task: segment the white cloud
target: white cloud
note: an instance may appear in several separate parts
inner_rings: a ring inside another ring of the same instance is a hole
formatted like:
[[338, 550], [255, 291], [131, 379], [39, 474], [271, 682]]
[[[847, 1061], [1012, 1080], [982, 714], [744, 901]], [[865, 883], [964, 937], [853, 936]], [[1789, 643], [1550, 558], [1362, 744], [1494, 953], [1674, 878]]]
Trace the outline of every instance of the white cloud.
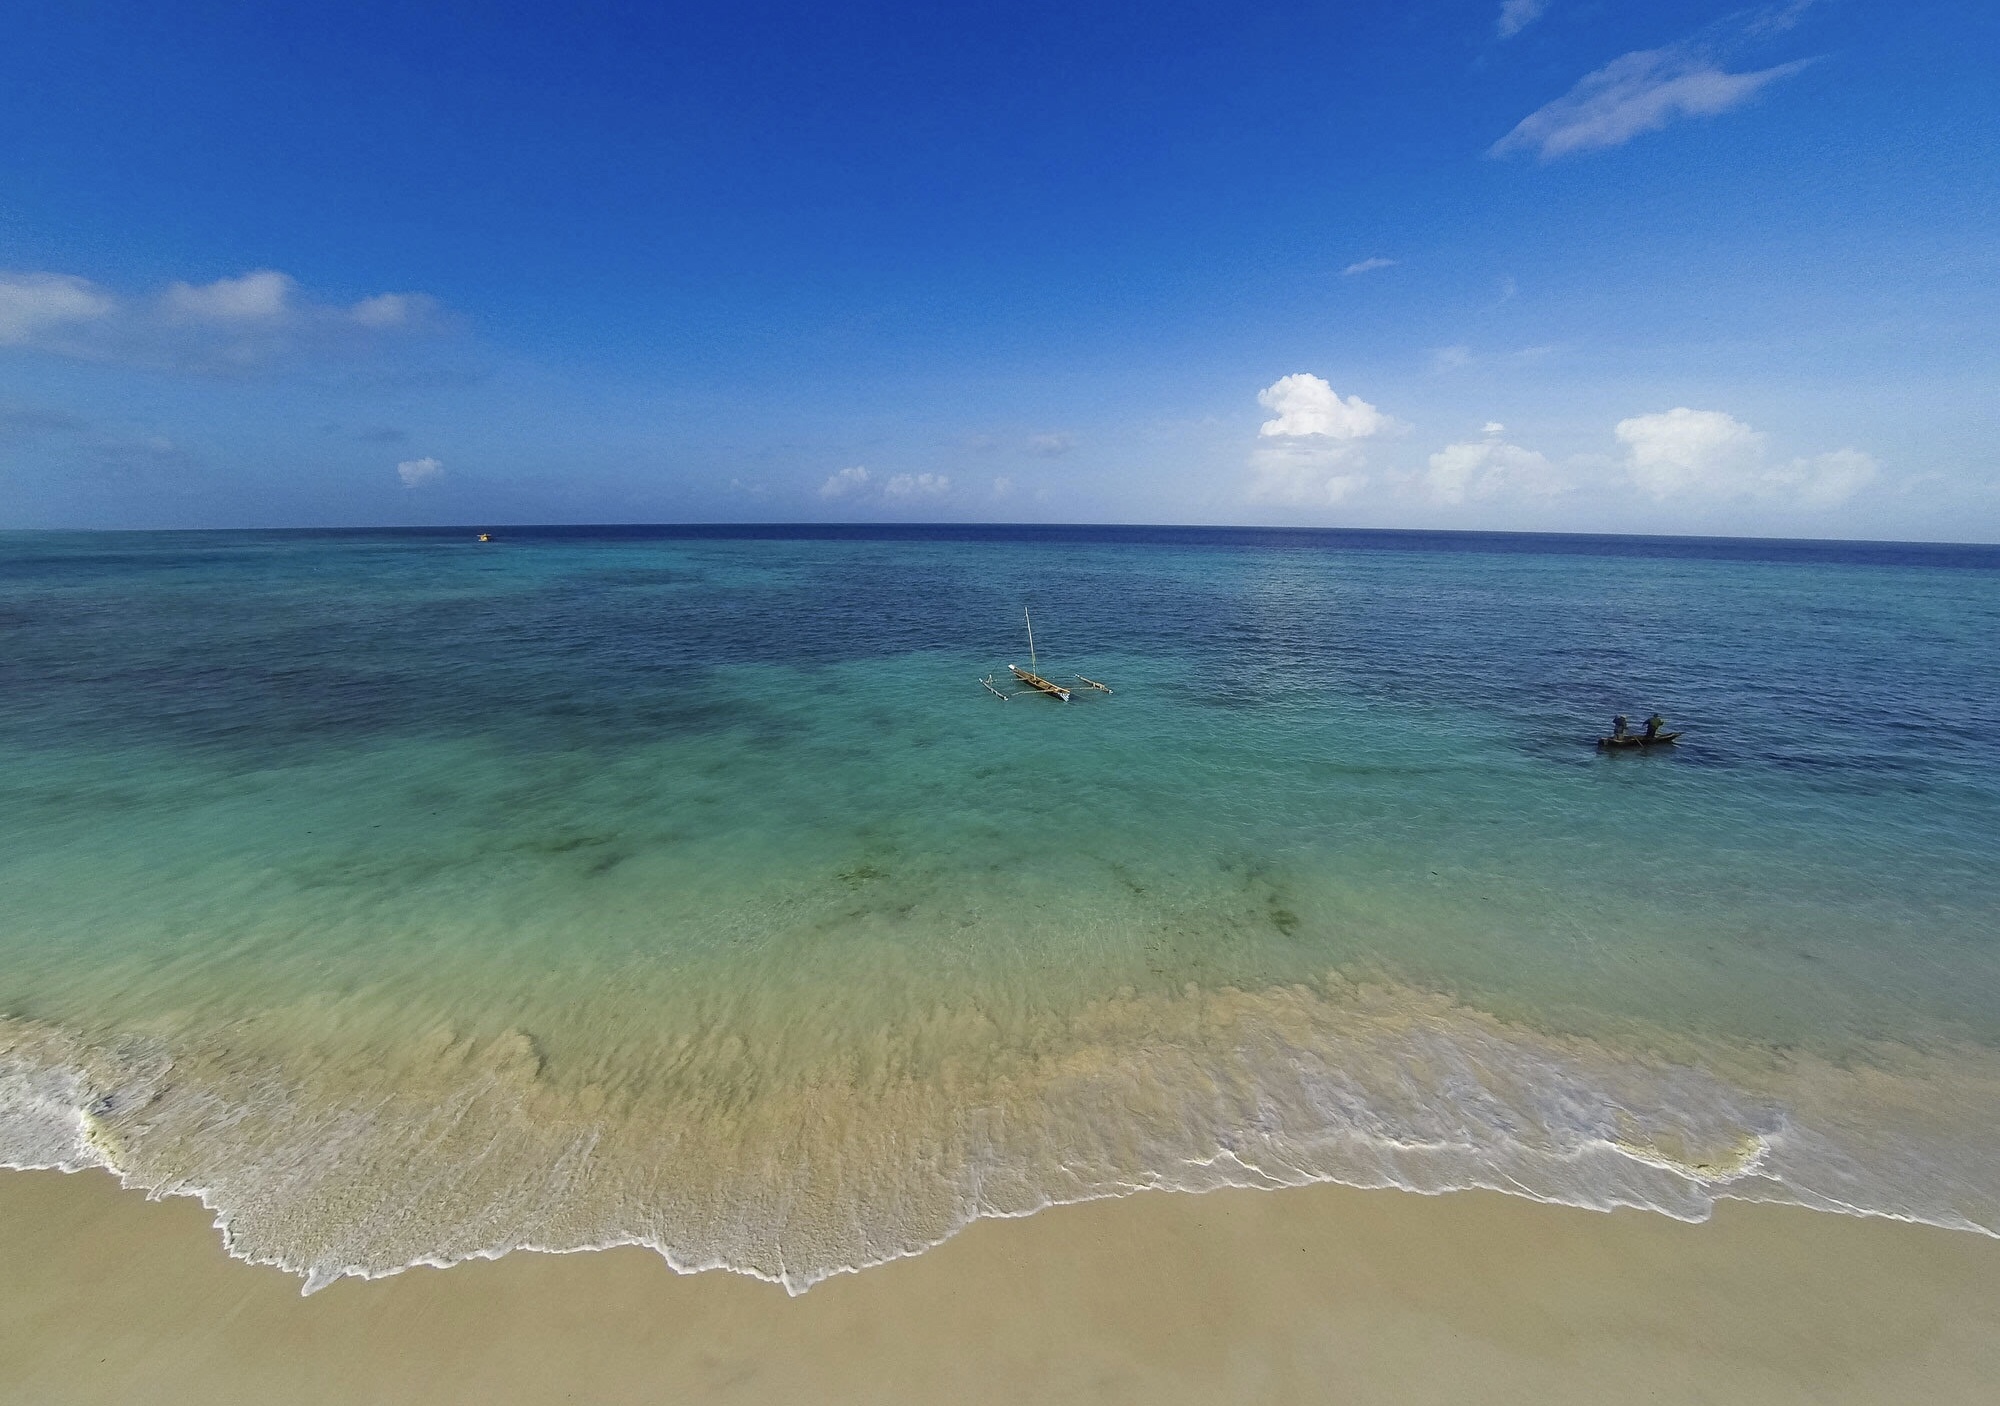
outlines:
[[173, 283], [162, 296], [162, 306], [174, 317], [213, 322], [259, 322], [276, 320], [288, 314], [296, 283], [290, 276], [273, 270], [261, 270], [199, 286], [181, 282]]
[[346, 306], [306, 296], [292, 277], [273, 270], [259, 270], [201, 285], [176, 281], [152, 296], [124, 297], [74, 275], [45, 272], [0, 274], [0, 343], [76, 360], [181, 372], [234, 375], [380, 354], [394, 345], [408, 346], [411, 335], [441, 328], [435, 301], [419, 293], [385, 293]]
[[893, 475], [883, 486], [884, 495], [894, 498], [935, 497], [945, 494], [950, 488], [950, 479], [946, 475], [926, 473], [912, 474]]
[[1845, 448], [1809, 458], [1797, 458], [1769, 475], [1771, 483], [1792, 494], [1802, 506], [1813, 509], [1832, 508], [1844, 502], [1877, 476], [1880, 467], [1872, 456], [1854, 448]]
[[1481, 433], [1490, 436], [1496, 436], [1505, 433], [1505, 427], [1503, 423], [1495, 421], [1488, 421], [1482, 427]]
[[1509, 40], [1533, 24], [1548, 12], [1548, 0], [1500, 0], [1500, 16], [1494, 25], [1504, 40]]
[[1325, 380], [1308, 373], [1297, 373], [1281, 378], [1258, 394], [1258, 402], [1277, 417], [1260, 425], [1259, 437], [1295, 438], [1317, 436], [1337, 440], [1355, 440], [1382, 434], [1396, 427], [1396, 421], [1353, 394], [1343, 400]]
[[[941, 497], [950, 491], [951, 481], [948, 475], [928, 473], [901, 473], [880, 481], [864, 466], [852, 466], [831, 475], [819, 489], [820, 497], [830, 500], [862, 497], [878, 491], [882, 498], [899, 501]], [[1000, 493], [1002, 484], [1011, 485], [1007, 479], [995, 480], [996, 496]]]
[[1369, 257], [1346, 266], [1342, 271], [1343, 276], [1353, 276], [1391, 267], [1397, 266], [1398, 261], [1382, 257]]
[[871, 478], [869, 470], [862, 466], [853, 466], [839, 471], [829, 477], [822, 485], [819, 491], [820, 497], [830, 500], [849, 496], [862, 491], [869, 485]]
[[428, 456], [398, 463], [396, 469], [405, 488], [414, 489], [435, 481], [443, 474], [444, 467], [438, 459]]
[[353, 321], [365, 327], [381, 329], [407, 325], [431, 310], [435, 305], [433, 300], [422, 294], [398, 293], [383, 293], [358, 301], [348, 311]]
[[71, 324], [90, 322], [108, 316], [117, 305], [112, 297], [84, 278], [67, 275], [41, 272], [37, 273], [0, 273], [0, 345], [28, 344], [36, 339], [38, 335]]
[[1495, 157], [1530, 149], [1546, 160], [1581, 151], [1617, 146], [1645, 132], [1662, 129], [1678, 118], [1715, 116], [1749, 100], [1769, 84], [1804, 69], [1813, 59], [1798, 60], [1751, 72], [1731, 73], [1695, 47], [1685, 45], [1628, 53], [1584, 77], [1568, 93], [1532, 113], [1488, 150]]
[[[1429, 456], [1429, 469], [1422, 477], [1423, 488], [1433, 501], [1449, 505], [1462, 504], [1469, 499], [1482, 501], [1502, 496], [1554, 497], [1570, 490], [1574, 486], [1542, 453], [1493, 439], [1452, 444]], [[1501, 426], [1489, 425], [1487, 434], [1499, 434]]]
[[1251, 501], [1309, 507], [1337, 504], [1367, 486], [1371, 477], [1361, 470], [1359, 456], [1352, 444], [1338, 446], [1291, 440], [1258, 449], [1250, 458], [1251, 477], [1245, 495]]
[[1076, 446], [1075, 436], [1065, 432], [1053, 432], [1032, 436], [1029, 441], [1029, 447], [1032, 452], [1043, 457], [1057, 457], [1065, 454]]
[[994, 498], [999, 499], [1005, 498], [1011, 495], [1015, 486], [1013, 480], [1006, 476], [996, 476], [992, 484], [992, 494]]
[[1340, 397], [1322, 377], [1297, 372], [1280, 379], [1259, 393], [1257, 401], [1276, 417], [1259, 426], [1260, 447], [1250, 457], [1251, 479], [1246, 493], [1251, 500], [1320, 507], [1344, 500], [1368, 485], [1369, 476], [1362, 472], [1364, 441], [1402, 429], [1398, 421], [1357, 396]]
[[1547, 9], [1551, 0], [1503, 0], [1496, 25], [1498, 35], [1502, 38], [1509, 38], [1541, 17]]
[[1775, 464], [1767, 459], [1765, 434], [1725, 413], [1678, 407], [1666, 412], [1639, 416], [1620, 421], [1613, 431], [1626, 448], [1625, 470], [1635, 486], [1658, 501], [1673, 499], [1754, 499], [1789, 502], [1799, 507], [1821, 509], [1838, 506], [1875, 477], [1878, 467], [1870, 455], [1851, 448]]
[[1627, 449], [1627, 471], [1637, 487], [1659, 500], [1687, 493], [1726, 493], [1753, 477], [1764, 456], [1764, 435], [1723, 412], [1694, 410], [1681, 406], [1665, 413], [1644, 415], [1620, 421], [1613, 431]]
[[1329, 503], [1338, 503], [1366, 487], [1370, 480], [1368, 475], [1359, 473], [1334, 474], [1327, 478], [1320, 489]]

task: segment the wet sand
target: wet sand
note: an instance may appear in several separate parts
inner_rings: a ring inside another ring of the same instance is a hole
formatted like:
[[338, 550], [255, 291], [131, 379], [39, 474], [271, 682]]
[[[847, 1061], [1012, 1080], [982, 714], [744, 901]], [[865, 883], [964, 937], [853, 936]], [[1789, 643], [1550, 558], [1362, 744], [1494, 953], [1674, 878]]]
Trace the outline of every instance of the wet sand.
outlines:
[[565, 1256], [531, 1254], [336, 1286], [302, 1299], [296, 1278], [227, 1260], [205, 1210], [189, 1199], [150, 1203], [102, 1174], [0, 1173], [0, 1398], [8, 1402], [766, 1402], [779, 1396], [815, 1402], [1606, 1402], [1990, 1402], [2000, 1395], [2000, 1243], [1985, 1237], [1773, 1207], [1725, 1205], [1709, 1225], [1688, 1226], [1648, 1213], [1597, 1214], [1476, 1192], [1435, 1198], [1325, 1186], [1271, 1193], [1149, 1194], [977, 1225], [928, 1255], [829, 1281], [800, 1298], [728, 1273], [679, 1276], [644, 1249]]

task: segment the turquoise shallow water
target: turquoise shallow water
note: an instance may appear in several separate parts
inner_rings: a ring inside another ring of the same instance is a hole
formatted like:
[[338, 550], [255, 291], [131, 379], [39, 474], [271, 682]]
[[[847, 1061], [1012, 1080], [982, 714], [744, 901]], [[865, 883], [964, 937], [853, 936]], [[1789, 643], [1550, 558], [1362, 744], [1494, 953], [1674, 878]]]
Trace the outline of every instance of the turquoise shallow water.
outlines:
[[[0, 551], [0, 1162], [112, 1168], [148, 1188], [205, 1195], [238, 1253], [326, 1279], [533, 1246], [651, 1243], [683, 1267], [724, 1265], [804, 1288], [825, 1275], [923, 1249], [973, 1218], [1139, 1188], [1346, 1182], [1437, 1190], [1466, 1185], [1699, 1218], [1718, 1194], [2000, 1228], [2000, 757], [2000, 550], [1439, 536], [1115, 530], [655, 531], [519, 530], [481, 547], [466, 533], [9, 535]], [[1021, 606], [1035, 607], [1043, 671], [1106, 679], [1116, 695], [996, 701], [975, 680], [1025, 658]], [[1613, 712], [1658, 709], [1688, 736], [1674, 754], [1602, 757], [1588, 744]]]

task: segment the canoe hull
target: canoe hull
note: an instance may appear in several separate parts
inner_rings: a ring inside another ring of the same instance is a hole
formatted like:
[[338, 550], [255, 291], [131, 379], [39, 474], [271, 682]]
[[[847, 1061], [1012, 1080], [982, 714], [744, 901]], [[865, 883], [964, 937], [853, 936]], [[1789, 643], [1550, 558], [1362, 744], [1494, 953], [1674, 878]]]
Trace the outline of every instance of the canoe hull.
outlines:
[[1650, 739], [1639, 733], [1622, 737], [1600, 737], [1596, 745], [1601, 750], [1614, 750], [1639, 749], [1673, 745], [1681, 734], [1677, 732], [1663, 732]]
[[1065, 703], [1070, 702], [1071, 695], [1069, 690], [1053, 683], [1034, 673], [1010, 664], [1008, 667], [1015, 677], [1033, 689], [1053, 697]]

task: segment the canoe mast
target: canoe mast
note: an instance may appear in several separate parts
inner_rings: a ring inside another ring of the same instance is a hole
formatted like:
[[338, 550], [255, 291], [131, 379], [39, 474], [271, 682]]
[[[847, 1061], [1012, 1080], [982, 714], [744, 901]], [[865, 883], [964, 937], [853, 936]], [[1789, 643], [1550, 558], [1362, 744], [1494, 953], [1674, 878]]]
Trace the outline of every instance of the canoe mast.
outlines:
[[1024, 606], [1024, 615], [1030, 648], [1031, 669], [1027, 671], [1020, 670], [1016, 665], [1009, 665], [1010, 671], [1019, 679], [1033, 689], [1056, 698], [1066, 704], [1072, 700], [1070, 691], [1043, 678], [1036, 672], [1038, 665], [1033, 639], [1031, 614]]
[[[1071, 689], [1048, 680], [1039, 674], [1039, 662], [1033, 635], [1031, 611], [1025, 607], [1023, 611], [1030, 653], [1030, 669], [1024, 670], [1013, 664], [1008, 665], [1011, 674], [1030, 689], [1055, 698], [1066, 704], [1072, 701]], [[1004, 692], [996, 686], [993, 676], [989, 675], [979, 681], [987, 691], [1004, 700], [1016, 695]], [[1108, 695], [1113, 692], [1106, 684], [1076, 674], [1077, 681], [1090, 688]]]

